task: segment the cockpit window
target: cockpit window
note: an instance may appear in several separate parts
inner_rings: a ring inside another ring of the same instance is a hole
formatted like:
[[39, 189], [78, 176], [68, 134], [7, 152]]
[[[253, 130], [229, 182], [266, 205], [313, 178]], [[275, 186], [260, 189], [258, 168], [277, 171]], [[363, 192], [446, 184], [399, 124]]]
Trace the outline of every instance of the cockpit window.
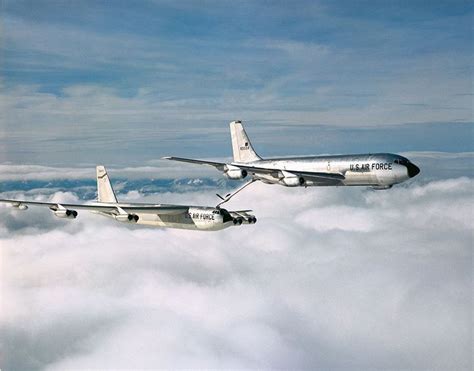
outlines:
[[396, 164], [407, 165], [409, 161], [406, 159], [395, 159], [394, 162]]

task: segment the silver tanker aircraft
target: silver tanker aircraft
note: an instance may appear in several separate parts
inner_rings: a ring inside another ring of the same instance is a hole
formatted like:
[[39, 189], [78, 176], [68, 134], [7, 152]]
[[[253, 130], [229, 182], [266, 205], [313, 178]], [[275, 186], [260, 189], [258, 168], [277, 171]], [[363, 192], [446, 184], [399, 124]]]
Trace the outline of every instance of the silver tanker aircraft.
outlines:
[[234, 121], [230, 123], [230, 128], [234, 161], [230, 163], [225, 163], [177, 157], [164, 157], [164, 159], [212, 166], [219, 170], [229, 179], [242, 179], [250, 175], [251, 179], [246, 185], [258, 180], [268, 184], [277, 184], [289, 187], [307, 186], [368, 186], [374, 189], [389, 189], [394, 185], [405, 181], [417, 175], [421, 170], [406, 158], [397, 154], [385, 153], [345, 155], [332, 155], [263, 159], [254, 150], [246, 133], [241, 121]]
[[96, 166], [98, 195], [97, 201], [85, 204], [76, 204], [6, 199], [0, 199], [0, 203], [5, 203], [21, 210], [26, 210], [30, 206], [40, 206], [49, 208], [57, 218], [75, 219], [79, 213], [75, 210], [84, 210], [112, 218], [119, 222], [151, 226], [206, 231], [215, 231], [243, 224], [254, 224], [257, 220], [254, 215], [249, 214], [250, 210], [234, 211], [228, 211], [220, 206], [231, 198], [236, 192], [223, 198], [219, 196], [223, 200], [215, 207], [210, 207], [179, 205], [134, 203], [119, 203], [117, 199], [104, 166]]

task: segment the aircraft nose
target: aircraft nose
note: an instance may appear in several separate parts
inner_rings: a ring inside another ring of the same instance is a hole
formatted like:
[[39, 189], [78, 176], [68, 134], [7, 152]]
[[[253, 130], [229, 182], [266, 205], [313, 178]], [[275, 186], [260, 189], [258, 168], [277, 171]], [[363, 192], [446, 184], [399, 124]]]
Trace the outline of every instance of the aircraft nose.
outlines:
[[420, 169], [417, 166], [410, 162], [408, 162], [407, 165], [406, 165], [409, 177], [412, 178], [416, 176], [416, 175], [420, 173]]

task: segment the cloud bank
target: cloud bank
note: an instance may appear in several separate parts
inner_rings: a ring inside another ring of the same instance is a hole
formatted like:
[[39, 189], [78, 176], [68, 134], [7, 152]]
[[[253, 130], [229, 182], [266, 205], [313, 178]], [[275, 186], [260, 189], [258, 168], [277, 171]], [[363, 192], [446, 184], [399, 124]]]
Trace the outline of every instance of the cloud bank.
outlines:
[[[119, 168], [106, 166], [111, 178], [124, 179], [173, 179], [181, 177], [192, 177], [207, 176], [213, 174], [219, 177], [219, 173], [209, 166], [192, 166], [166, 160], [152, 160], [140, 167], [121, 167]], [[92, 164], [85, 166], [63, 167], [59, 167], [36, 165], [22, 165], [7, 163], [0, 164], [0, 181], [38, 180], [42, 181], [67, 179], [71, 180], [88, 179], [94, 180], [96, 175], [96, 164]], [[221, 159], [224, 162], [231, 159]]]
[[[216, 233], [205, 233], [128, 227], [98, 216], [81, 213], [76, 221], [57, 220], [46, 211], [32, 208], [25, 213], [2, 207], [0, 223], [2, 306], [0, 317], [1, 364], [4, 369], [163, 368], [226, 368], [453, 369], [470, 369], [472, 365], [472, 278], [473, 180], [466, 177], [398, 187], [386, 192], [334, 188], [288, 189], [257, 184], [251, 192], [243, 192], [228, 208], [252, 207], [260, 220], [255, 226], [235, 228]], [[185, 197], [200, 204], [215, 203], [212, 195], [195, 192]], [[75, 200], [75, 194], [59, 193], [55, 198]], [[175, 202], [184, 195], [171, 194], [159, 195]], [[128, 195], [148, 201], [156, 195]]]
[[[132, 179], [136, 180], [145, 179], [166, 179], [206, 177], [208, 178], [225, 179], [220, 173], [210, 166], [201, 166], [165, 160], [156, 159], [147, 161], [140, 166], [133, 167], [127, 166], [106, 166], [112, 179]], [[32, 164], [15, 164], [6, 162], [0, 164], [0, 181], [4, 182], [11, 181], [28, 181], [35, 180], [39, 181], [60, 180], [80, 180], [95, 179], [95, 168], [98, 163], [80, 164], [68, 167], [48, 166]], [[474, 176], [473, 168], [474, 152], [441, 152], [414, 151], [399, 153], [406, 156], [423, 168], [423, 178], [436, 179], [466, 176], [470, 177]], [[232, 162], [232, 157], [222, 157], [218, 158], [207, 158], [208, 160], [222, 162]], [[293, 152], [287, 156], [295, 156]]]

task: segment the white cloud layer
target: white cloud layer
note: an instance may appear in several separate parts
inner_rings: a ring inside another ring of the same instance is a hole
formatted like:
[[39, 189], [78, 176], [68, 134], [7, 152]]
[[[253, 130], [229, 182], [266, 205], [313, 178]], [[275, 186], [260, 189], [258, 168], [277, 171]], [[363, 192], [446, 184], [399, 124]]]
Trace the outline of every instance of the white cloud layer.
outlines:
[[[470, 369], [472, 365], [472, 279], [473, 181], [466, 177], [395, 188], [384, 192], [337, 188], [289, 189], [258, 184], [237, 197], [228, 208], [252, 207], [259, 218], [257, 225], [230, 229], [216, 233], [205, 233], [128, 227], [102, 217], [82, 213], [75, 221], [57, 220], [46, 211], [31, 208], [25, 213], [2, 207], [0, 222], [2, 305], [0, 313], [1, 365], [6, 369], [163, 368], [191, 367], [196, 368], [403, 369]], [[215, 203], [213, 195], [193, 193], [185, 197], [197, 203]], [[162, 195], [174, 202], [184, 195]], [[66, 193], [54, 197], [74, 199], [74, 194]]]

